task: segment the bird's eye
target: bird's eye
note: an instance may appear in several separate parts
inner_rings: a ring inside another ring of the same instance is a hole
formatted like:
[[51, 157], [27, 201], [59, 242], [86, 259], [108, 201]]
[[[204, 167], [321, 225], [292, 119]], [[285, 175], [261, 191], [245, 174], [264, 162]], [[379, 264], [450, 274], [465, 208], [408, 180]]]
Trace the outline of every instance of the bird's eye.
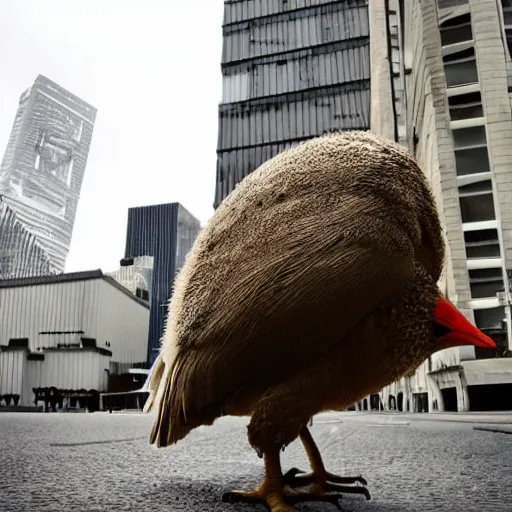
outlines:
[[450, 329], [446, 327], [435, 322], [433, 322], [433, 326], [434, 332], [436, 338], [441, 338], [450, 332]]

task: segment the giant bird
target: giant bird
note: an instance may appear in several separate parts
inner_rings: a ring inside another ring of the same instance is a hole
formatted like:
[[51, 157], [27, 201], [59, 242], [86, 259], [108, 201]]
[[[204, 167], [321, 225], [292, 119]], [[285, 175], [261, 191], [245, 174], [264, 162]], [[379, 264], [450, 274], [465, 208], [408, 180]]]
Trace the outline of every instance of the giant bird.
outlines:
[[[328, 472], [308, 428], [308, 420], [321, 411], [341, 410], [409, 373], [436, 351], [458, 345], [494, 347], [493, 341], [478, 330], [442, 295], [437, 285], [443, 268], [444, 244], [439, 217], [426, 178], [407, 151], [395, 143], [366, 132], [340, 132], [312, 139], [276, 156], [244, 179], [222, 203], [199, 235], [175, 281], [160, 353], [150, 383], [150, 393], [145, 410], [158, 409], [150, 440], [159, 447], [175, 444], [197, 426], [210, 425], [220, 416], [249, 416], [248, 441], [265, 462], [265, 480], [257, 490], [226, 492], [224, 499], [233, 502], [263, 502], [271, 512], [291, 512], [294, 504], [303, 501], [335, 501], [345, 492], [369, 494], [363, 477], [339, 476]], [[279, 452], [298, 437], [302, 441], [310, 462], [312, 473], [282, 472]]]

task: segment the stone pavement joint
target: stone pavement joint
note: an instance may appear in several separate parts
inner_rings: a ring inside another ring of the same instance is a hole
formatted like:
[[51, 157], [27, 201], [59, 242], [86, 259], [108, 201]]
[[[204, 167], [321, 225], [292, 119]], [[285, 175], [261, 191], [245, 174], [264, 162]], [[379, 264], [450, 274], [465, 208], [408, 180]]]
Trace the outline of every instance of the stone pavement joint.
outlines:
[[477, 426], [472, 428], [475, 430], [486, 431], [495, 433], [512, 434], [512, 426], [503, 426], [499, 427], [493, 426]]

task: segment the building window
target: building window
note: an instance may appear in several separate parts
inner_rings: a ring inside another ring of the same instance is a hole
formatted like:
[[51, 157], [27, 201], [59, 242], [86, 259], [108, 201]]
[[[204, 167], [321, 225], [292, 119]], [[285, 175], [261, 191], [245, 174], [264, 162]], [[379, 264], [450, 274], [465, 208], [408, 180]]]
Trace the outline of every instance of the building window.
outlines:
[[474, 196], [478, 195], [492, 192], [492, 181], [489, 179], [480, 181], [459, 187], [459, 197], [468, 196]]
[[447, 86], [452, 87], [478, 83], [478, 74], [475, 55], [474, 48], [469, 48], [443, 57]]
[[486, 133], [485, 126], [476, 126], [468, 128], [459, 129], [453, 130], [453, 134], [454, 146], [456, 150], [461, 149], [479, 146], [477, 147], [485, 146], [487, 142], [486, 137]]
[[497, 308], [482, 309], [474, 310], [475, 322], [477, 327], [484, 330], [493, 329], [501, 329], [503, 320], [505, 316], [504, 309], [503, 307], [495, 307]]
[[463, 42], [472, 41], [473, 37], [471, 23], [471, 17], [469, 13], [465, 15], [452, 18], [441, 25], [440, 30], [442, 47]]
[[136, 296], [141, 299], [147, 301], [149, 301], [149, 291], [145, 289], [142, 289], [137, 287], [136, 292]]
[[461, 6], [462, 5], [467, 5], [469, 1], [470, 0], [437, 0], [438, 7], [441, 9], [445, 8]]
[[489, 158], [486, 145], [481, 147], [467, 148], [459, 149], [455, 151], [456, 167], [457, 175], [459, 176], [475, 174], [479, 173], [490, 172]]
[[482, 195], [459, 197], [462, 222], [465, 223], [480, 222], [484, 221], [495, 220], [496, 216], [495, 215], [494, 202], [492, 193], [480, 194]]
[[472, 298], [492, 298], [496, 297], [497, 292], [504, 290], [504, 285], [502, 272], [502, 268], [489, 268], [487, 269], [479, 269], [469, 270], [469, 277], [471, 293]]
[[451, 96], [448, 98], [450, 118], [452, 121], [484, 117], [481, 97], [481, 92], [474, 92], [465, 94]]
[[498, 231], [495, 229], [484, 229], [486, 230], [466, 231], [464, 235], [467, 259], [500, 258], [500, 251], [498, 235]]

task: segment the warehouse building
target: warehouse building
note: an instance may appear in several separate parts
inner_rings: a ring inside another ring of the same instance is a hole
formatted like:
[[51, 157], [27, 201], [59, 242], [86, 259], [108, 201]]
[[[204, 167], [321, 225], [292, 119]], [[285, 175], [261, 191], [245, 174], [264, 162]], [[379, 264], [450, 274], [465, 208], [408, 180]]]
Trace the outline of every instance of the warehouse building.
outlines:
[[510, 313], [510, 273], [512, 269], [512, 119], [511, 107], [512, 63], [509, 44], [512, 27], [512, 6], [510, 0], [371, 0], [369, 16], [371, 21], [372, 95], [371, 129], [406, 146], [416, 158], [430, 181], [441, 216], [447, 245], [446, 265], [440, 288], [466, 316], [497, 343], [497, 350], [464, 347], [448, 349], [433, 355], [415, 372], [381, 391], [380, 395], [367, 398], [359, 407], [423, 411], [442, 411], [512, 410], [512, 329]]
[[146, 364], [149, 320], [149, 303], [137, 297], [111, 277], [96, 270], [83, 272], [0, 281], [0, 404], [34, 405], [35, 395], [34, 390], [54, 388], [60, 392], [69, 391], [86, 391], [103, 392], [108, 390], [110, 380], [115, 376], [127, 374], [130, 368]]

